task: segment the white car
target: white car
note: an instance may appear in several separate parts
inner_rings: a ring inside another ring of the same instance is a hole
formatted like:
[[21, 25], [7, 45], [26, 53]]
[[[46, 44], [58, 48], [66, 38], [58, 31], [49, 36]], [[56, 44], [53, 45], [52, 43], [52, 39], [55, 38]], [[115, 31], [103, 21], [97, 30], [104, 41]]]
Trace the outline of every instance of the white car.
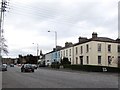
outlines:
[[7, 68], [7, 64], [3, 64], [6, 68]]

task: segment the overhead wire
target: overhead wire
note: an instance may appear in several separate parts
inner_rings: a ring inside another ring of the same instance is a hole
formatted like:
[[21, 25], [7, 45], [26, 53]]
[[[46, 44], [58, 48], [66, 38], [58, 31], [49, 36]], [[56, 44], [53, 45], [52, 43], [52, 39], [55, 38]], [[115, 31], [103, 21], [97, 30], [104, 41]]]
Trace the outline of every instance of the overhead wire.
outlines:
[[[9, 12], [9, 13], [13, 15], [13, 14], [17, 15], [16, 14], [23, 16], [26, 16], [36, 18], [50, 18], [48, 17], [53, 18], [56, 16], [52, 13], [49, 13], [51, 9], [47, 8], [44, 8], [40, 6], [32, 7], [34, 6], [29, 6], [29, 3], [26, 7], [26, 5], [23, 5], [15, 3], [13, 4], [11, 4], [10, 8], [11, 6], [11, 8]], [[56, 21], [53, 20], [55, 19], [51, 20], [51, 22], [55, 22], [56, 23], [56, 22], [60, 23], [64, 23], [73, 24], [73, 22], [69, 21], [73, 18], [69, 16], [64, 15], [66, 16], [62, 15], [63, 17], [60, 18], [62, 22], [58, 21], [54, 20]], [[59, 14], [62, 14], [58, 12], [60, 11], [55, 12]]]

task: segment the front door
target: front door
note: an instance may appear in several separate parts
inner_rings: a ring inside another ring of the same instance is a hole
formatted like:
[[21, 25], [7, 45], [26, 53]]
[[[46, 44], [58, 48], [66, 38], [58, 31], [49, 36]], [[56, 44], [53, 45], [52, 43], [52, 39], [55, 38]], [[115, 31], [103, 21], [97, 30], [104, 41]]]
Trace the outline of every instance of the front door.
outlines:
[[80, 64], [83, 65], [83, 56], [80, 56]]

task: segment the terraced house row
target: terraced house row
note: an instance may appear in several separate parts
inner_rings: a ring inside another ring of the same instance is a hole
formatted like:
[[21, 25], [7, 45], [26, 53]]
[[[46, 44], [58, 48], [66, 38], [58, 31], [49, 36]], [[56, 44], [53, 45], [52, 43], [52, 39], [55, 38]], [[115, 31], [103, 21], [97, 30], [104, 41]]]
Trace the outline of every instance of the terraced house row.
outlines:
[[120, 39], [116, 39], [116, 40], [110, 38], [104, 37], [98, 37], [97, 33], [93, 32], [92, 35], [92, 37], [88, 39], [85, 37], [79, 37], [78, 40], [79, 40], [78, 43], [73, 44], [70, 42], [66, 42], [64, 47], [57, 46], [54, 50], [50, 52], [45, 54], [45, 64], [47, 65], [51, 65], [51, 63], [56, 61], [61, 62], [59, 61], [65, 57], [69, 59], [68, 60], [72, 63], [71, 64], [90, 65], [98, 65], [103, 66], [118, 67], [118, 62], [120, 59], [120, 55], [119, 57], [120, 51], [120, 47], [119, 42], [120, 44]]

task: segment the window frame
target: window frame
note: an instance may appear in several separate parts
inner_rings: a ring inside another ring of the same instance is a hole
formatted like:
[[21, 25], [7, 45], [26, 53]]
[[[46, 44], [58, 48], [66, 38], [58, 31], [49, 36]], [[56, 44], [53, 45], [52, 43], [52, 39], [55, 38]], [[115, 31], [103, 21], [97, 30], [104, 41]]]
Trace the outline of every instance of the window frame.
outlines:
[[75, 47], [75, 50], [77, 56], [78, 54], [78, 47]]
[[80, 46], [80, 53], [83, 54], [83, 46]]
[[71, 49], [69, 49], [69, 56], [71, 56]]
[[90, 52], [89, 51], [89, 44], [86, 44], [86, 53]]
[[103, 51], [101, 50], [102, 48], [102, 44], [100, 43], [98, 43], [98, 50], [97, 48], [98, 52], [99, 52]]
[[111, 52], [111, 44], [108, 44], [108, 52]]

